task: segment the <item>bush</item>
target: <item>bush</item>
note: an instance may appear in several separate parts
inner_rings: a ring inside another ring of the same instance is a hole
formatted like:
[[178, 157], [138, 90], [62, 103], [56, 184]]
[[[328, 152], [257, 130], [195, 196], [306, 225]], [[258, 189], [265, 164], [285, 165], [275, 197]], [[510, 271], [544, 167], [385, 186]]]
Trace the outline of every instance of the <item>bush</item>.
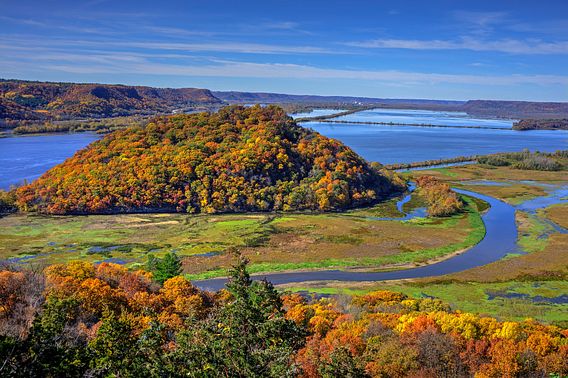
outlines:
[[15, 194], [12, 192], [8, 192], [0, 190], [0, 214], [12, 213], [17, 211], [16, 200]]
[[450, 216], [459, 212], [463, 209], [463, 203], [456, 193], [452, 191], [449, 185], [441, 182], [432, 176], [421, 176], [416, 180], [418, 189], [417, 192], [420, 196], [424, 197], [428, 204], [428, 215], [436, 217]]
[[536, 155], [528, 157], [521, 161], [514, 164], [513, 165], [514, 168], [526, 170], [554, 171], [562, 170], [562, 165], [558, 162], [550, 158], [544, 156]]
[[523, 150], [522, 152], [504, 153], [482, 156], [477, 159], [478, 163], [493, 166], [509, 166], [515, 169], [549, 171], [557, 171], [565, 169], [566, 161], [568, 157], [568, 150], [562, 150], [551, 153], [542, 153], [537, 151], [532, 153], [528, 150]]

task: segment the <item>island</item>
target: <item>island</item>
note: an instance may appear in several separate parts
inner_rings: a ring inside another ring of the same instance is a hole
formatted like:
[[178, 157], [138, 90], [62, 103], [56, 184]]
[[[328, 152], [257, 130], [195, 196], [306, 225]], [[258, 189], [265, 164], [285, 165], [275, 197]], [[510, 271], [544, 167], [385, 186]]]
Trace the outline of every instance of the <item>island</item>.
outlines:
[[568, 119], [523, 119], [513, 124], [513, 130], [568, 130]]

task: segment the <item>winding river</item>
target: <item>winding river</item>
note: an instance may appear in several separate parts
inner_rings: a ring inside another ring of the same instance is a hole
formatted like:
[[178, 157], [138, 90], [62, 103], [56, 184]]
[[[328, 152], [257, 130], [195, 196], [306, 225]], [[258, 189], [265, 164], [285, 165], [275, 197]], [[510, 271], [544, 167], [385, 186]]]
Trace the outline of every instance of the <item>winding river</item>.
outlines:
[[[481, 216], [486, 228], [486, 234], [482, 241], [460, 254], [437, 263], [419, 267], [400, 270], [379, 272], [357, 272], [338, 270], [329, 270], [257, 274], [253, 278], [257, 280], [266, 279], [276, 285], [298, 282], [315, 281], [328, 281], [332, 280], [345, 281], [381, 281], [438, 276], [457, 272], [484, 265], [498, 260], [510, 253], [518, 252], [517, 245], [517, 230], [515, 220], [515, 208], [508, 204], [495, 198], [466, 190], [454, 189], [456, 192], [480, 199], [489, 203], [491, 207]], [[227, 281], [226, 277], [204, 280], [197, 280], [192, 282], [199, 288], [209, 290], [218, 290], [224, 287]]]

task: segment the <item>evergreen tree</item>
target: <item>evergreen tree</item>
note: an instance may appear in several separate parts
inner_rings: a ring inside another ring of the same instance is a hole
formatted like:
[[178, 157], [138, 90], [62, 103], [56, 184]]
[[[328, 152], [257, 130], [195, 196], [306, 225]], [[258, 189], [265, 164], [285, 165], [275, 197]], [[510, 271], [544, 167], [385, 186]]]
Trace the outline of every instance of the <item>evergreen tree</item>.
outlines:
[[24, 375], [35, 376], [81, 376], [88, 364], [88, 357], [86, 353], [86, 340], [71, 330], [78, 304], [75, 299], [61, 299], [53, 297], [48, 297], [41, 315], [35, 319], [28, 339], [29, 351], [28, 360], [23, 362], [20, 370], [25, 371]]
[[182, 266], [180, 258], [174, 253], [167, 253], [162, 259], [158, 258], [151, 254], [148, 256], [147, 269], [153, 273], [154, 280], [162, 284], [169, 279], [180, 275], [182, 271]]
[[198, 327], [190, 329], [178, 337], [178, 360], [185, 368], [190, 376], [270, 377], [284, 377], [293, 376], [297, 373], [293, 361], [293, 356], [303, 345], [307, 332], [292, 321], [286, 319], [279, 294], [269, 282], [253, 282], [246, 269], [247, 261], [241, 258], [238, 264], [233, 268], [227, 288], [232, 297], [228, 304], [220, 308], [216, 314]]

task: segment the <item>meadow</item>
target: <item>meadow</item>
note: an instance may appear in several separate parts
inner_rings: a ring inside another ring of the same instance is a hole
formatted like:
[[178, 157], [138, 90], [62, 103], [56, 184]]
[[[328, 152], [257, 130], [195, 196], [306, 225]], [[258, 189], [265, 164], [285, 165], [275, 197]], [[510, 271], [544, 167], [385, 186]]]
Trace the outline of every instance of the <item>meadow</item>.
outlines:
[[[383, 282], [348, 283], [344, 282], [314, 282], [284, 285], [281, 289], [294, 291], [309, 292], [319, 295], [344, 294], [360, 294], [378, 290], [390, 290], [421, 298], [438, 298], [447, 302], [455, 309], [497, 317], [504, 320], [519, 320], [527, 318], [566, 326], [566, 313], [568, 309], [567, 287], [568, 269], [568, 235], [552, 228], [550, 221], [561, 227], [567, 227], [568, 204], [564, 202], [531, 212], [516, 210], [519, 251], [491, 264], [444, 276], [420, 279]], [[565, 185], [564, 172], [523, 171], [504, 167], [491, 167], [473, 164], [469, 165], [409, 172], [405, 173], [407, 177], [426, 174], [435, 176], [453, 186], [486, 194], [522, 208], [522, 202], [547, 194], [547, 185]]]
[[[233, 262], [233, 251], [238, 250], [252, 261], [249, 267], [252, 273], [260, 272], [338, 267], [345, 268], [390, 269], [418, 265], [457, 252], [477, 243], [484, 236], [484, 227], [475, 201], [468, 199], [465, 213], [443, 218], [416, 218], [406, 221], [377, 219], [403, 217], [396, 206], [396, 197], [372, 207], [337, 213], [269, 213], [202, 215], [174, 214], [141, 214], [66, 216], [53, 216], [30, 214], [13, 214], [0, 219], [0, 259], [12, 263], [49, 264], [80, 260], [92, 262], [116, 262], [133, 268], [144, 264], [149, 253], [160, 256], [168, 252], [175, 252], [183, 259], [185, 272], [192, 278], [202, 278], [225, 275], [227, 269]], [[414, 194], [411, 200], [404, 205], [403, 210], [409, 212], [425, 205]]]

